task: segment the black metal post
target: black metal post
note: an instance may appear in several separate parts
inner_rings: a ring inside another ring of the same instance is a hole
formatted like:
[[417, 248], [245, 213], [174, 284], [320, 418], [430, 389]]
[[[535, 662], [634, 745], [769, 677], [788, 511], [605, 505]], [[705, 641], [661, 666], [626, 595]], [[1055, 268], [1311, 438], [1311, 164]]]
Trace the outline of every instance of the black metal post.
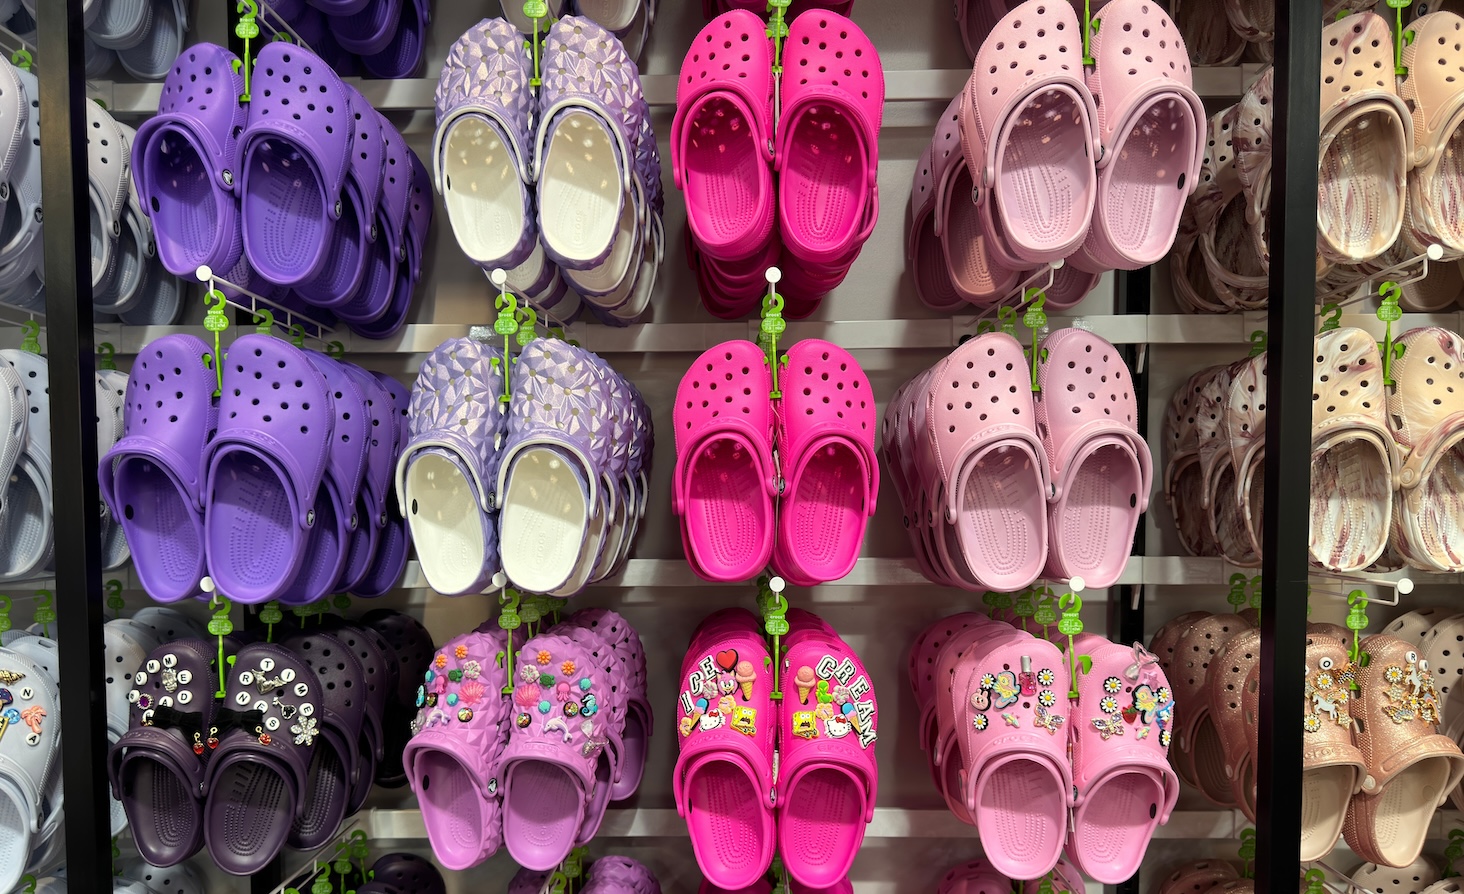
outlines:
[[48, 0], [37, 5], [39, 56], [47, 65], [41, 83], [43, 209], [46, 232], [44, 259], [47, 288], [46, 318], [53, 474], [53, 503], [61, 676], [60, 685], [66, 720], [62, 744], [62, 765], [65, 799], [69, 884], [79, 891], [104, 891], [112, 887], [110, 860], [94, 858], [110, 854], [110, 809], [107, 786], [99, 778], [108, 746], [101, 682], [103, 678], [103, 607], [95, 419], [94, 352], [89, 224], [82, 0]]
[[1263, 584], [1259, 730], [1256, 883], [1259, 894], [1295, 891], [1300, 873], [1302, 730], [1293, 713], [1303, 699], [1309, 521], [1310, 399], [1313, 363], [1318, 137], [1322, 11], [1319, 0], [1280, 0], [1276, 15], [1273, 182], [1270, 215], [1270, 265]]

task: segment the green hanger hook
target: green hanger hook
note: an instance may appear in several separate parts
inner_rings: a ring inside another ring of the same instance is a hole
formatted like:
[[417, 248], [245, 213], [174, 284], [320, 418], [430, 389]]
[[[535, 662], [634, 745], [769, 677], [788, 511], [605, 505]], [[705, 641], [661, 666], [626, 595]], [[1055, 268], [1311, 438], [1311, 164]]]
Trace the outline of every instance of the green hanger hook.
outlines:
[[50, 625], [56, 623], [56, 614], [53, 604], [54, 594], [50, 590], [42, 589], [36, 591], [37, 606], [34, 612], [34, 621], [42, 626], [42, 635], [47, 638], [51, 637], [49, 630]]

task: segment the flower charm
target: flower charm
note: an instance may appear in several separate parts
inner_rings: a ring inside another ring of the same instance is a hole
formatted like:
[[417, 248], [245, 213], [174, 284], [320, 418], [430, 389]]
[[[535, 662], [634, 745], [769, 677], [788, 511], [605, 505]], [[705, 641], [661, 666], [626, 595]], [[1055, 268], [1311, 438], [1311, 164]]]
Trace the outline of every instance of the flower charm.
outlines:
[[1104, 714], [1113, 715], [1119, 713], [1119, 706], [1116, 698], [1110, 696], [1106, 696], [1100, 700], [1100, 709]]
[[987, 673], [982, 675], [980, 683], [981, 690], [989, 690], [993, 688], [995, 684], [995, 676], [989, 673]]
[[465, 678], [471, 680], [475, 680], [481, 676], [481, 664], [475, 660], [469, 660], [462, 666], [462, 673]]
[[1103, 685], [1104, 691], [1110, 694], [1115, 694], [1121, 691], [1122, 687], [1122, 680], [1116, 676], [1110, 676], [1104, 680]]
[[1055, 674], [1050, 668], [1044, 668], [1038, 672], [1037, 679], [1039, 684], [1045, 687], [1051, 687], [1055, 681]]
[[1038, 701], [1040, 706], [1046, 708], [1050, 708], [1055, 704], [1056, 700], [1055, 694], [1050, 690], [1044, 690], [1039, 694]]
[[567, 677], [573, 675], [576, 670], [576, 666], [574, 662], [566, 659], [561, 665], [560, 669], [562, 674]]
[[467, 657], [468, 650], [466, 645], [459, 644], [455, 649], [455, 655], [457, 659], [461, 660]]
[[973, 719], [973, 726], [976, 731], [983, 731], [988, 728], [989, 722], [987, 715], [983, 714], [977, 714]]
[[1385, 679], [1390, 683], [1398, 683], [1402, 681], [1404, 675], [1402, 667], [1396, 666], [1389, 666], [1384, 673]]
[[447, 664], [447, 659], [445, 655], [439, 654], [434, 660], [435, 665], [439, 670], [445, 668]]
[[1171, 733], [1168, 729], [1163, 729], [1160, 734], [1160, 739], [1161, 745], [1165, 748], [1169, 747], [1172, 738]]
[[539, 650], [536, 656], [536, 662], [541, 666], [547, 666], [552, 660], [551, 654], [546, 650]]
[[539, 673], [537, 669], [531, 665], [525, 664], [519, 670], [519, 678], [525, 683], [538, 683]]
[[317, 723], [314, 717], [301, 717], [298, 722], [290, 727], [290, 731], [294, 734], [294, 744], [312, 746], [318, 732]]
[[1332, 676], [1329, 672], [1321, 671], [1314, 677], [1313, 684], [1317, 689], [1330, 689], [1334, 686], [1334, 681]]
[[1319, 715], [1313, 713], [1305, 715], [1304, 720], [1304, 730], [1307, 732], [1317, 732], [1321, 727], [1321, 720]]

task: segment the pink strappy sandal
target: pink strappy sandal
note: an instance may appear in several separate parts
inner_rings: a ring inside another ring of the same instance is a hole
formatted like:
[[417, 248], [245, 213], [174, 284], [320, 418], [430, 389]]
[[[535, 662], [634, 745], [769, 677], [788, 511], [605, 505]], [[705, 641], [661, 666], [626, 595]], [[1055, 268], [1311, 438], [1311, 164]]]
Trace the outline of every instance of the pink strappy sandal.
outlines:
[[1081, 26], [1070, 4], [1048, 0], [1028, 0], [1000, 19], [981, 47], [961, 107], [962, 144], [976, 189], [975, 196], [989, 236], [1005, 243], [1015, 257], [1033, 265], [1067, 258], [1082, 242], [1090, 224], [1097, 192], [1095, 104], [1081, 73]]
[[878, 217], [878, 139], [884, 104], [884, 73], [875, 47], [861, 29], [846, 17], [824, 10], [810, 10], [793, 21], [784, 45], [781, 118], [778, 123], [775, 165], [779, 174], [778, 199], [779, 223], [785, 247], [797, 259], [816, 264], [842, 262], [868, 238]]
[[1048, 555], [1045, 574], [1062, 580], [1080, 575], [1089, 587], [1105, 588], [1113, 584], [1125, 568], [1139, 517], [1146, 510], [1152, 482], [1152, 461], [1148, 446], [1137, 428], [1137, 404], [1129, 373], [1116, 347], [1090, 332], [1072, 328], [1055, 331], [1041, 343], [1046, 359], [1038, 368], [1039, 393], [1035, 405], [1037, 429], [1042, 436], [1052, 487], [1048, 516]]
[[763, 20], [747, 10], [735, 10], [716, 17], [698, 33], [682, 64], [670, 142], [674, 183], [686, 194], [687, 222], [691, 234], [704, 254], [725, 261], [740, 261], [761, 250], [773, 234], [775, 189], [772, 174], [772, 52]]
[[1187, 52], [1177, 28], [1156, 2], [1149, 0], [1112, 0], [1094, 15], [1101, 26], [1092, 37], [1091, 52], [1098, 64], [1086, 77], [1098, 111], [1098, 135], [1103, 151], [1098, 163], [1098, 197], [1086, 240], [1070, 262], [1095, 273], [1107, 269], [1133, 270], [1155, 263], [1170, 250], [1186, 197], [1195, 190], [1203, 154], [1204, 108], [1193, 88]]
[[762, 572], [771, 557], [775, 524], [773, 501], [777, 491], [777, 476], [772, 447], [771, 378], [761, 349], [748, 341], [730, 341], [705, 351], [682, 378], [673, 410], [677, 455], [673, 484], [673, 507], [680, 520], [687, 559], [699, 575], [712, 581], [745, 581]]
[[951, 528], [959, 547], [950, 558], [965, 563], [978, 589], [1013, 591], [1030, 585], [1041, 573], [1047, 554], [1046, 496], [1049, 492], [1048, 462], [1037, 429], [1026, 360], [1018, 341], [1003, 332], [980, 334], [959, 347], [937, 366], [928, 386], [926, 432], [940, 487], [933, 507], [943, 512], [942, 525]]
[[823, 340], [811, 339], [798, 342], [786, 353], [786, 364], [779, 384], [783, 395], [778, 420], [778, 449], [786, 485], [779, 503], [774, 566], [798, 586], [812, 586], [844, 577], [852, 570], [863, 543], [866, 524], [875, 511], [879, 479], [878, 465], [874, 453], [875, 401], [867, 376], [846, 350]]

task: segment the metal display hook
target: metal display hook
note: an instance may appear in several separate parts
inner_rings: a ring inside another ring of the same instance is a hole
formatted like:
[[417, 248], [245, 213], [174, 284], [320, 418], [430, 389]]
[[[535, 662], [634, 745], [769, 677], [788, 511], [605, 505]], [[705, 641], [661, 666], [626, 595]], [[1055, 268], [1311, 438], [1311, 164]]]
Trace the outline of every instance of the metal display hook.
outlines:
[[[1443, 250], [1439, 244], [1429, 245], [1424, 253], [1409, 258], [1374, 272], [1357, 284], [1333, 288], [1317, 296], [1316, 301], [1319, 307], [1328, 304], [1344, 307], [1378, 296], [1377, 284], [1389, 279], [1400, 287], [1420, 281], [1428, 276], [1430, 262], [1436, 263], [1442, 260]], [[1334, 301], [1329, 301], [1333, 297], [1350, 293], [1347, 297]], [[1395, 279], [1395, 274], [1407, 274]]]
[[1000, 311], [1004, 308], [1009, 307], [1017, 311], [1040, 295], [1044, 295], [1053, 285], [1056, 271], [1063, 266], [1064, 261], [1058, 260], [1036, 270], [1010, 290], [999, 300], [982, 311], [975, 320], [978, 325], [992, 316], [1001, 317]]
[[196, 276], [199, 281], [208, 285], [211, 290], [219, 290], [223, 287], [249, 299], [231, 298], [225, 293], [224, 300], [227, 305], [252, 314], [256, 321], [263, 318], [261, 311], [268, 311], [272, 316], [272, 321], [289, 333], [295, 334], [302, 330], [305, 336], [323, 344], [329, 344], [328, 336], [336, 334], [334, 328], [273, 301], [218, 276], [205, 264], [196, 270]]

